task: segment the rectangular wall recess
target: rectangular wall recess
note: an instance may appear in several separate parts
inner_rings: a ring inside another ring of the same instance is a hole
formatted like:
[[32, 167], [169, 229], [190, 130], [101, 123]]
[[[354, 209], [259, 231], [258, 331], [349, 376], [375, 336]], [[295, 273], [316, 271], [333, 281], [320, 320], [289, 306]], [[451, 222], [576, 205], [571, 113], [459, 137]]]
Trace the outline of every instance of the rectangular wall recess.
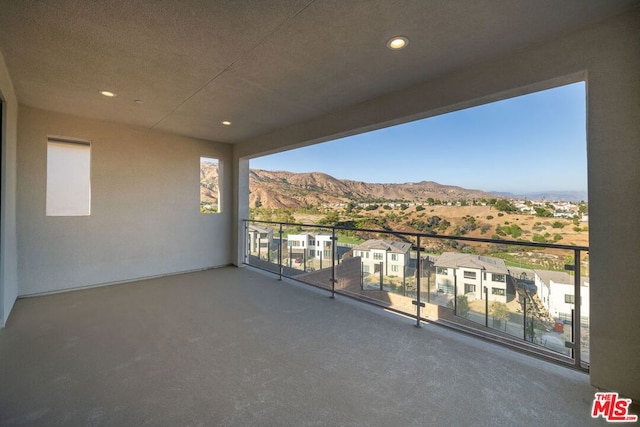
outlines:
[[46, 194], [46, 216], [87, 216], [91, 214], [91, 142], [53, 137], [49, 137], [47, 143], [47, 171]]

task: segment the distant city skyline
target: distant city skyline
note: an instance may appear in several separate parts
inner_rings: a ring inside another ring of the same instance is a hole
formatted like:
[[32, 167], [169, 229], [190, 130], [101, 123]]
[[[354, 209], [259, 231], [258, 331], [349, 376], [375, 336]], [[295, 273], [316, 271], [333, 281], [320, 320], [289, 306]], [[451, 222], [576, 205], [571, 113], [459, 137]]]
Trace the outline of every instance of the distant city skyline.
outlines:
[[250, 160], [251, 168], [297, 172], [323, 172], [336, 178], [376, 183], [394, 183], [430, 181], [472, 189], [516, 193], [548, 191], [587, 191], [586, 114], [585, 84], [581, 82], [429, 118]]

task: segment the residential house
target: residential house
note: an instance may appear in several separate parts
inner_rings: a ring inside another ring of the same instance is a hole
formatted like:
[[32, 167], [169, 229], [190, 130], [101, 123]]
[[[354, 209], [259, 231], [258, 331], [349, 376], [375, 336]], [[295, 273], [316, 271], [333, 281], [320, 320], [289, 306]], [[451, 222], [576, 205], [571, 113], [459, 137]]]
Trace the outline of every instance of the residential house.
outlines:
[[[535, 276], [535, 283], [540, 300], [549, 313], [551, 317], [567, 320], [572, 318], [572, 311], [575, 307], [575, 293], [574, 276], [562, 271], [534, 270]], [[581, 317], [585, 318], [589, 318], [589, 302], [590, 298], [588, 277], [581, 277]]]
[[391, 276], [404, 277], [409, 264], [411, 243], [387, 240], [369, 240], [353, 248], [353, 256], [361, 258], [362, 268], [363, 274], [379, 273], [382, 271], [382, 275]]
[[330, 260], [332, 256], [332, 244], [331, 235], [326, 233], [318, 233], [316, 234], [306, 233], [300, 234], [291, 234], [287, 235], [287, 246], [293, 258], [298, 259], [302, 261], [306, 259]]
[[248, 225], [248, 250], [250, 254], [254, 254], [260, 256], [267, 256], [268, 252], [272, 245], [273, 241], [273, 230], [272, 228], [255, 224]]
[[502, 259], [477, 255], [452, 252], [445, 252], [435, 261], [436, 273], [436, 289], [448, 294], [454, 294], [457, 287], [457, 295], [466, 295], [472, 300], [486, 298], [491, 301], [507, 302], [508, 294], [507, 284], [509, 272]]

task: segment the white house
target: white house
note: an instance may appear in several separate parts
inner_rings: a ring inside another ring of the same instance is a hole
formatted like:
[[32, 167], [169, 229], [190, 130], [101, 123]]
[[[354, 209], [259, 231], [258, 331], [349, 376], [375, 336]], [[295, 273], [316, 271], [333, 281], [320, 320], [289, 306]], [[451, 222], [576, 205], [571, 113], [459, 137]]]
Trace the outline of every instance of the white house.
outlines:
[[273, 241], [273, 228], [253, 224], [248, 226], [248, 236], [247, 240], [249, 253], [253, 254], [266, 255]]
[[409, 262], [409, 252], [411, 247], [410, 243], [386, 240], [369, 240], [353, 248], [353, 256], [361, 258], [363, 273], [379, 273], [381, 270], [385, 276], [396, 276], [403, 277]]
[[509, 272], [502, 259], [462, 253], [446, 252], [441, 255], [434, 264], [436, 268], [436, 285], [437, 289], [449, 294], [454, 294], [457, 286], [457, 295], [466, 295], [474, 299], [483, 299], [483, 288], [487, 287], [487, 297], [489, 301], [507, 302], [507, 279]]
[[[544, 306], [552, 317], [563, 319], [571, 319], [571, 310], [575, 308], [574, 277], [565, 272], [560, 271], [538, 270], [534, 270], [535, 276], [535, 284], [541, 301]], [[581, 280], [581, 317], [589, 317], [589, 278], [584, 276]]]
[[287, 235], [288, 247], [293, 257], [294, 256], [301, 256], [307, 259], [315, 258], [316, 259], [325, 259], [330, 260], [332, 255], [332, 242], [330, 234], [322, 233], [314, 234], [304, 233], [302, 234], [291, 234]]

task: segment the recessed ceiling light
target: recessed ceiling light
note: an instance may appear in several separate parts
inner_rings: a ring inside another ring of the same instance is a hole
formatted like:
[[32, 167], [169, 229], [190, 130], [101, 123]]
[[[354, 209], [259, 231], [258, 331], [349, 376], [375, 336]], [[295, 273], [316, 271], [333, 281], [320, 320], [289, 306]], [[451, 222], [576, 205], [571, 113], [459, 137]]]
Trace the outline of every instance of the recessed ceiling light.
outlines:
[[104, 90], [100, 90], [97, 92], [104, 96], [109, 97], [115, 97], [116, 95], [115, 93], [108, 91]]
[[230, 126], [232, 123], [229, 121], [225, 121], [227, 120], [223, 121], [222, 122], [221, 121], [222, 125], [226, 126]]
[[398, 50], [403, 48], [407, 46], [408, 42], [407, 38], [403, 36], [398, 36], [391, 38], [387, 43], [387, 47], [390, 49], [394, 50]]

